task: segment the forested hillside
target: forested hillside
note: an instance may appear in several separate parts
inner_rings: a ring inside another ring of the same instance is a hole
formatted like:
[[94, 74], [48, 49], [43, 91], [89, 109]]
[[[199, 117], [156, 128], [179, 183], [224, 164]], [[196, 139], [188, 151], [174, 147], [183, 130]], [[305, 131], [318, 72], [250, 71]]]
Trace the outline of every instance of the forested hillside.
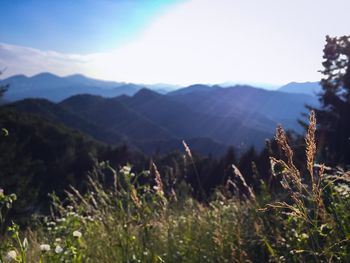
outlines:
[[202, 85], [196, 85], [163, 95], [147, 89], [142, 89], [132, 96], [125, 95], [109, 98], [89, 94], [77, 95], [68, 98], [58, 103], [51, 102], [43, 99], [27, 99], [8, 105], [21, 111], [34, 113], [54, 121], [58, 121], [69, 127], [80, 130], [98, 140], [106, 143], [116, 145], [124, 142], [150, 155], [157, 153], [165, 153], [181, 149], [181, 140], [194, 141], [193, 150], [203, 154], [211, 154], [218, 157], [224, 153], [229, 145], [234, 145], [240, 155], [253, 146], [259, 151], [263, 150], [265, 140], [273, 136], [275, 126], [282, 123], [287, 129], [291, 129], [300, 133], [303, 127], [297, 124], [302, 112], [306, 112], [305, 105], [314, 106], [318, 104], [314, 97], [298, 94], [291, 94], [239, 86], [229, 88], [213, 87]]

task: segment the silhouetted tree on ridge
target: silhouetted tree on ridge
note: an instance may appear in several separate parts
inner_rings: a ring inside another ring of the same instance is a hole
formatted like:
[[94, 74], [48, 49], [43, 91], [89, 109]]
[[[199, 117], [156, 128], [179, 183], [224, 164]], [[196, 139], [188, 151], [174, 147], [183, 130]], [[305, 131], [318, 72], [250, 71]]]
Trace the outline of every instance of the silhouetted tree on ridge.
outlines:
[[319, 95], [319, 99], [321, 103], [321, 109], [307, 108], [315, 110], [319, 125], [318, 130], [318, 145], [323, 161], [330, 165], [345, 164], [350, 164], [350, 124], [349, 120], [350, 114], [350, 36], [332, 37], [326, 36], [326, 43], [323, 52], [323, 68], [320, 72], [324, 75], [321, 81], [322, 91]]

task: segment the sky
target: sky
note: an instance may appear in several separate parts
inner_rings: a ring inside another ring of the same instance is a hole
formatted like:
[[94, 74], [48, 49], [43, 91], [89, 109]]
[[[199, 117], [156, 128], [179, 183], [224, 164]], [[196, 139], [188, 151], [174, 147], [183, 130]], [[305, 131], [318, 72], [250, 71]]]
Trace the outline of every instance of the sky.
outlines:
[[62, 0], [58, 1], [38, 0], [0, 0], [0, 6], [2, 21], [0, 25], [0, 70], [4, 70], [1, 79], [17, 74], [33, 75], [42, 72], [49, 72], [62, 76], [78, 73], [95, 78], [146, 84], [163, 83], [186, 85], [197, 83], [235, 83], [277, 86], [291, 82], [318, 81], [321, 77], [319, 71], [322, 67], [322, 52], [326, 35], [335, 36], [348, 35], [350, 1], [346, 0], [166, 0]]

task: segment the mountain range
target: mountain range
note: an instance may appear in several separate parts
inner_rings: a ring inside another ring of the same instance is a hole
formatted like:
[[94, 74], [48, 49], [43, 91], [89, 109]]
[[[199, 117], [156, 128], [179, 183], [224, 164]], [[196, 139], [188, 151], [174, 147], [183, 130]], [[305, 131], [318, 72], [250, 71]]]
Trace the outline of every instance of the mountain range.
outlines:
[[314, 96], [317, 96], [322, 90], [322, 88], [319, 82], [301, 82], [303, 83], [297, 82], [291, 82], [279, 88], [278, 90], [282, 92], [293, 93], [306, 94]]
[[93, 79], [78, 74], [64, 77], [60, 77], [50, 73], [41, 73], [32, 77], [28, 77], [23, 75], [16, 75], [0, 81], [0, 85], [8, 84], [11, 87], [5, 95], [4, 100], [13, 101], [28, 98], [44, 98], [52, 101], [57, 102], [74, 95], [85, 93], [104, 96], [105, 97], [112, 97], [124, 94], [131, 95], [133, 94], [143, 87], [135, 84], [109, 81], [105, 81]]
[[[16, 76], [4, 80], [0, 83], [7, 83], [11, 86], [4, 99], [8, 101], [16, 101], [6, 105], [18, 110], [35, 114], [47, 119], [60, 123], [89, 135], [98, 140], [110, 144], [117, 144], [126, 143], [148, 154], [161, 153], [167, 152], [182, 148], [182, 140], [186, 140], [193, 150], [205, 154], [222, 155], [226, 150], [228, 145], [234, 145], [237, 150], [243, 152], [251, 146], [261, 149], [264, 145], [265, 139], [273, 137], [277, 124], [281, 124], [287, 129], [292, 129], [297, 132], [303, 132], [297, 121], [301, 117], [301, 113], [306, 112], [305, 105], [318, 106], [318, 99], [313, 95], [267, 90], [241, 85], [223, 88], [217, 85], [212, 86], [199, 84], [193, 85], [162, 94], [139, 85], [95, 80], [81, 75], [74, 75], [66, 77], [59, 77], [49, 73], [43, 73], [32, 77]], [[156, 89], [162, 89], [160, 85], [156, 85]], [[170, 89], [166, 86], [163, 91]]]
[[[9, 84], [11, 88], [5, 95], [5, 100], [10, 101], [14, 101], [26, 98], [45, 98], [52, 101], [58, 102], [71, 96], [79, 94], [86, 94], [99, 95], [105, 97], [113, 97], [121, 95], [132, 95], [142, 88], [147, 88], [155, 91], [161, 94], [166, 94], [172, 92], [178, 93], [187, 92], [192, 92], [196, 90], [204, 91], [208, 89], [222, 87], [243, 86], [241, 85], [225, 83], [213, 86], [200, 84], [192, 85], [190, 89], [176, 85], [164, 84], [160, 83], [156, 84], [138, 84], [101, 80], [90, 78], [80, 74], [76, 74], [64, 77], [60, 77], [51, 73], [42, 73], [29, 77], [22, 75], [17, 75], [1, 80], [0, 85], [5, 85]], [[316, 96], [321, 90], [320, 82], [291, 82], [275, 90], [283, 92], [305, 94]]]

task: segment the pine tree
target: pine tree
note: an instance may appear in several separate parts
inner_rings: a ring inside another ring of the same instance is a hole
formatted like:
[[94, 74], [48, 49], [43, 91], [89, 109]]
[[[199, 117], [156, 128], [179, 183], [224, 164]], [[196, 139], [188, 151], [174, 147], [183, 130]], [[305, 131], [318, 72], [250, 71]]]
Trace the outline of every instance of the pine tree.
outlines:
[[327, 36], [325, 46], [323, 52], [323, 70], [321, 70], [323, 77], [321, 81], [322, 91], [319, 98], [321, 105], [321, 109], [315, 109], [319, 125], [318, 134], [319, 148], [325, 162], [332, 165], [337, 164], [350, 164], [350, 124], [349, 120], [350, 116], [350, 36], [334, 37]]

